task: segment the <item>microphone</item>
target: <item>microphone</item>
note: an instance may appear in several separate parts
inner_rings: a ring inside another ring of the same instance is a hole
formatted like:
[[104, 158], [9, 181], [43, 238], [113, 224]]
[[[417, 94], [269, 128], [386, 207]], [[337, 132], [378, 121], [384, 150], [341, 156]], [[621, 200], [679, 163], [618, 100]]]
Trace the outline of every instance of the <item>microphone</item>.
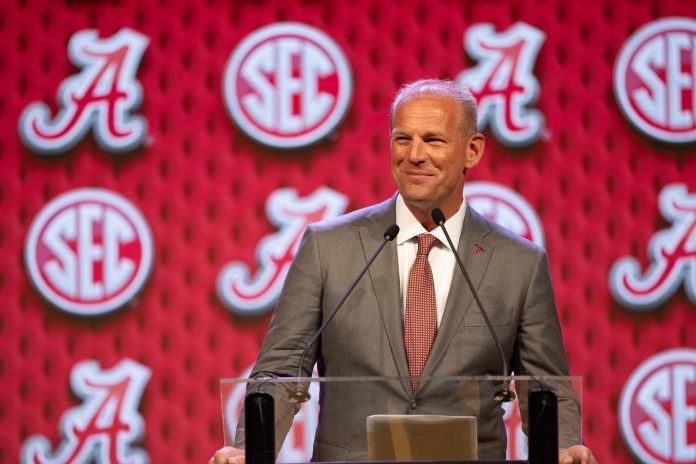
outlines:
[[[304, 361], [310, 349], [325, 329], [366, 272], [388, 242], [393, 240], [399, 232], [399, 228], [396, 224], [392, 224], [385, 231], [383, 240], [362, 269], [346, 290], [338, 303], [330, 313], [320, 327], [307, 344], [301, 356], [297, 371], [297, 378], [301, 377], [301, 372]], [[303, 391], [298, 382], [295, 392], [289, 394], [291, 402], [300, 403], [306, 402], [311, 397], [307, 391]]]
[[[477, 292], [466, 270], [444, 225], [446, 219], [440, 208], [436, 208], [431, 211], [431, 216], [435, 224], [439, 226], [443, 231], [457, 262], [460, 269], [476, 302], [480, 312], [484, 319], [487, 327], [498, 349], [503, 366], [503, 375], [506, 377], [510, 375], [508, 363], [497, 335], [484, 309]], [[509, 383], [505, 381], [503, 387], [494, 393], [494, 400], [501, 402], [508, 402], [513, 401], [516, 397], [515, 393], [509, 389]]]
[[274, 413], [274, 399], [270, 394], [259, 391], [247, 394], [244, 403], [245, 426], [246, 464], [273, 464], [275, 461], [275, 436]]

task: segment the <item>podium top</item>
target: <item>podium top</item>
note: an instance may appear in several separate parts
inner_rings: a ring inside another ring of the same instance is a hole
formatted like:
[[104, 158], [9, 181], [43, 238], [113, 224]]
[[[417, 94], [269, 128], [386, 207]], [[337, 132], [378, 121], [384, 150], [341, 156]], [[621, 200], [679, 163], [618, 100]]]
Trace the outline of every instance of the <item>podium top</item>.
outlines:
[[[278, 455], [277, 462], [308, 462], [310, 458], [314, 460], [340, 462], [369, 462], [367, 418], [374, 415], [415, 416], [465, 416], [474, 418], [478, 459], [527, 460], [526, 435], [530, 432], [529, 425], [550, 414], [558, 418], [557, 437], [559, 447], [566, 447], [581, 443], [581, 416], [582, 378], [578, 376], [501, 376], [407, 377], [265, 377], [251, 378], [227, 378], [220, 381], [225, 439], [227, 445], [244, 448], [246, 443], [243, 404], [249, 394], [266, 394], [272, 399], [274, 422], [275, 450]], [[404, 443], [417, 443], [415, 437], [402, 427], [393, 427], [390, 437], [402, 452]], [[516, 394], [513, 402], [501, 402], [495, 394], [508, 385]], [[308, 402], [298, 402], [299, 394], [309, 394]], [[295, 421], [298, 428], [291, 429], [293, 418], [298, 411]], [[430, 440], [436, 440], [440, 434], [436, 432]], [[286, 436], [291, 439], [283, 446]], [[396, 419], [395, 424], [404, 423]]]
[[431, 376], [409, 377], [387, 376], [356, 376], [322, 377], [315, 376], [311, 377], [288, 377], [266, 376], [261, 375], [251, 378], [247, 377], [237, 378], [224, 378], [220, 379], [221, 385], [240, 383], [253, 383], [261, 381], [275, 383], [309, 382], [314, 383], [341, 383], [364, 382], [362, 381], [385, 383], [397, 381], [404, 381], [409, 382], [413, 380], [421, 382], [449, 382], [453, 381], [467, 383], [474, 383], [496, 381], [519, 382], [528, 384], [547, 381], [552, 382], [556, 381], [569, 382], [574, 384], [581, 385], [582, 381], [582, 376], [562, 376], [540, 375], [535, 376], [527, 375], [497, 376], [499, 375], [473, 376]]

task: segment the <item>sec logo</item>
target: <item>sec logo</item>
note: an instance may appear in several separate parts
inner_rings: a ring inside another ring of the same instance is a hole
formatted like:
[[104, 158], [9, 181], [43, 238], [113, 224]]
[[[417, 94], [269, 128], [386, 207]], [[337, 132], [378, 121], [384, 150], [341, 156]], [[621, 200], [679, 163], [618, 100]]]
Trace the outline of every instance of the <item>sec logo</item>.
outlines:
[[634, 126], [649, 136], [665, 142], [678, 143], [686, 143], [696, 141], [696, 61], [696, 19], [672, 17], [658, 20], [644, 26], [635, 32], [620, 50], [614, 72], [614, 86], [619, 105], [625, 115]]
[[227, 63], [222, 82], [225, 104], [233, 120], [246, 134], [262, 144], [278, 148], [294, 148], [309, 145], [324, 137], [337, 126], [347, 111], [352, 95], [352, 76], [348, 61], [339, 46], [322, 31], [304, 24], [287, 22], [273, 24], [257, 30], [242, 40], [232, 53]]
[[151, 270], [153, 258], [153, 249], [151, 233], [141, 213], [128, 201], [115, 193], [102, 189], [86, 188], [69, 192], [56, 198], [45, 206], [32, 223], [25, 246], [25, 262], [30, 279], [41, 295], [58, 308], [71, 313], [87, 316], [100, 315], [117, 309], [132, 299], [143, 286]]
[[532, 207], [523, 197], [513, 190], [499, 184], [488, 182], [470, 182], [465, 184], [464, 193], [467, 201], [473, 209], [491, 220], [524, 238], [533, 242], [542, 247], [544, 246], [544, 235], [540, 219]]
[[658, 354], [640, 365], [629, 379], [621, 395], [619, 411], [621, 431], [629, 448], [641, 462], [648, 463], [684, 464], [696, 462], [696, 350], [688, 349], [677, 349]]

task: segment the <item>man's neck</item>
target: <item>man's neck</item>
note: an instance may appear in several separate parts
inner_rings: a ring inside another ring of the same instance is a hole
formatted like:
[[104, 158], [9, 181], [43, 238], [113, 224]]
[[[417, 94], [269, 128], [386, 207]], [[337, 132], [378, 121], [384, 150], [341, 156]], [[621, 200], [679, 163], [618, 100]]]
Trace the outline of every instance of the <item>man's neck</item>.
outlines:
[[[405, 200], [405, 204], [409, 210], [424, 228], [429, 232], [437, 228], [437, 224], [435, 224], [432, 218], [431, 212], [436, 206], [428, 206], [422, 207], [414, 205]], [[461, 205], [461, 201], [457, 206], [441, 208], [447, 220], [458, 212]]]

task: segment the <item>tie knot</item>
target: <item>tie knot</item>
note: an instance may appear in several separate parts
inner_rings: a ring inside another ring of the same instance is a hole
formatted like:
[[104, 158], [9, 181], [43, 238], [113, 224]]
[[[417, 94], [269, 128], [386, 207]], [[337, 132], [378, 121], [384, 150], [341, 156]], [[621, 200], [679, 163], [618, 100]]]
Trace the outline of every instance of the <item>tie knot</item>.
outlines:
[[428, 255], [433, 246], [439, 241], [436, 237], [427, 233], [417, 235], [418, 244], [418, 248], [417, 255]]

